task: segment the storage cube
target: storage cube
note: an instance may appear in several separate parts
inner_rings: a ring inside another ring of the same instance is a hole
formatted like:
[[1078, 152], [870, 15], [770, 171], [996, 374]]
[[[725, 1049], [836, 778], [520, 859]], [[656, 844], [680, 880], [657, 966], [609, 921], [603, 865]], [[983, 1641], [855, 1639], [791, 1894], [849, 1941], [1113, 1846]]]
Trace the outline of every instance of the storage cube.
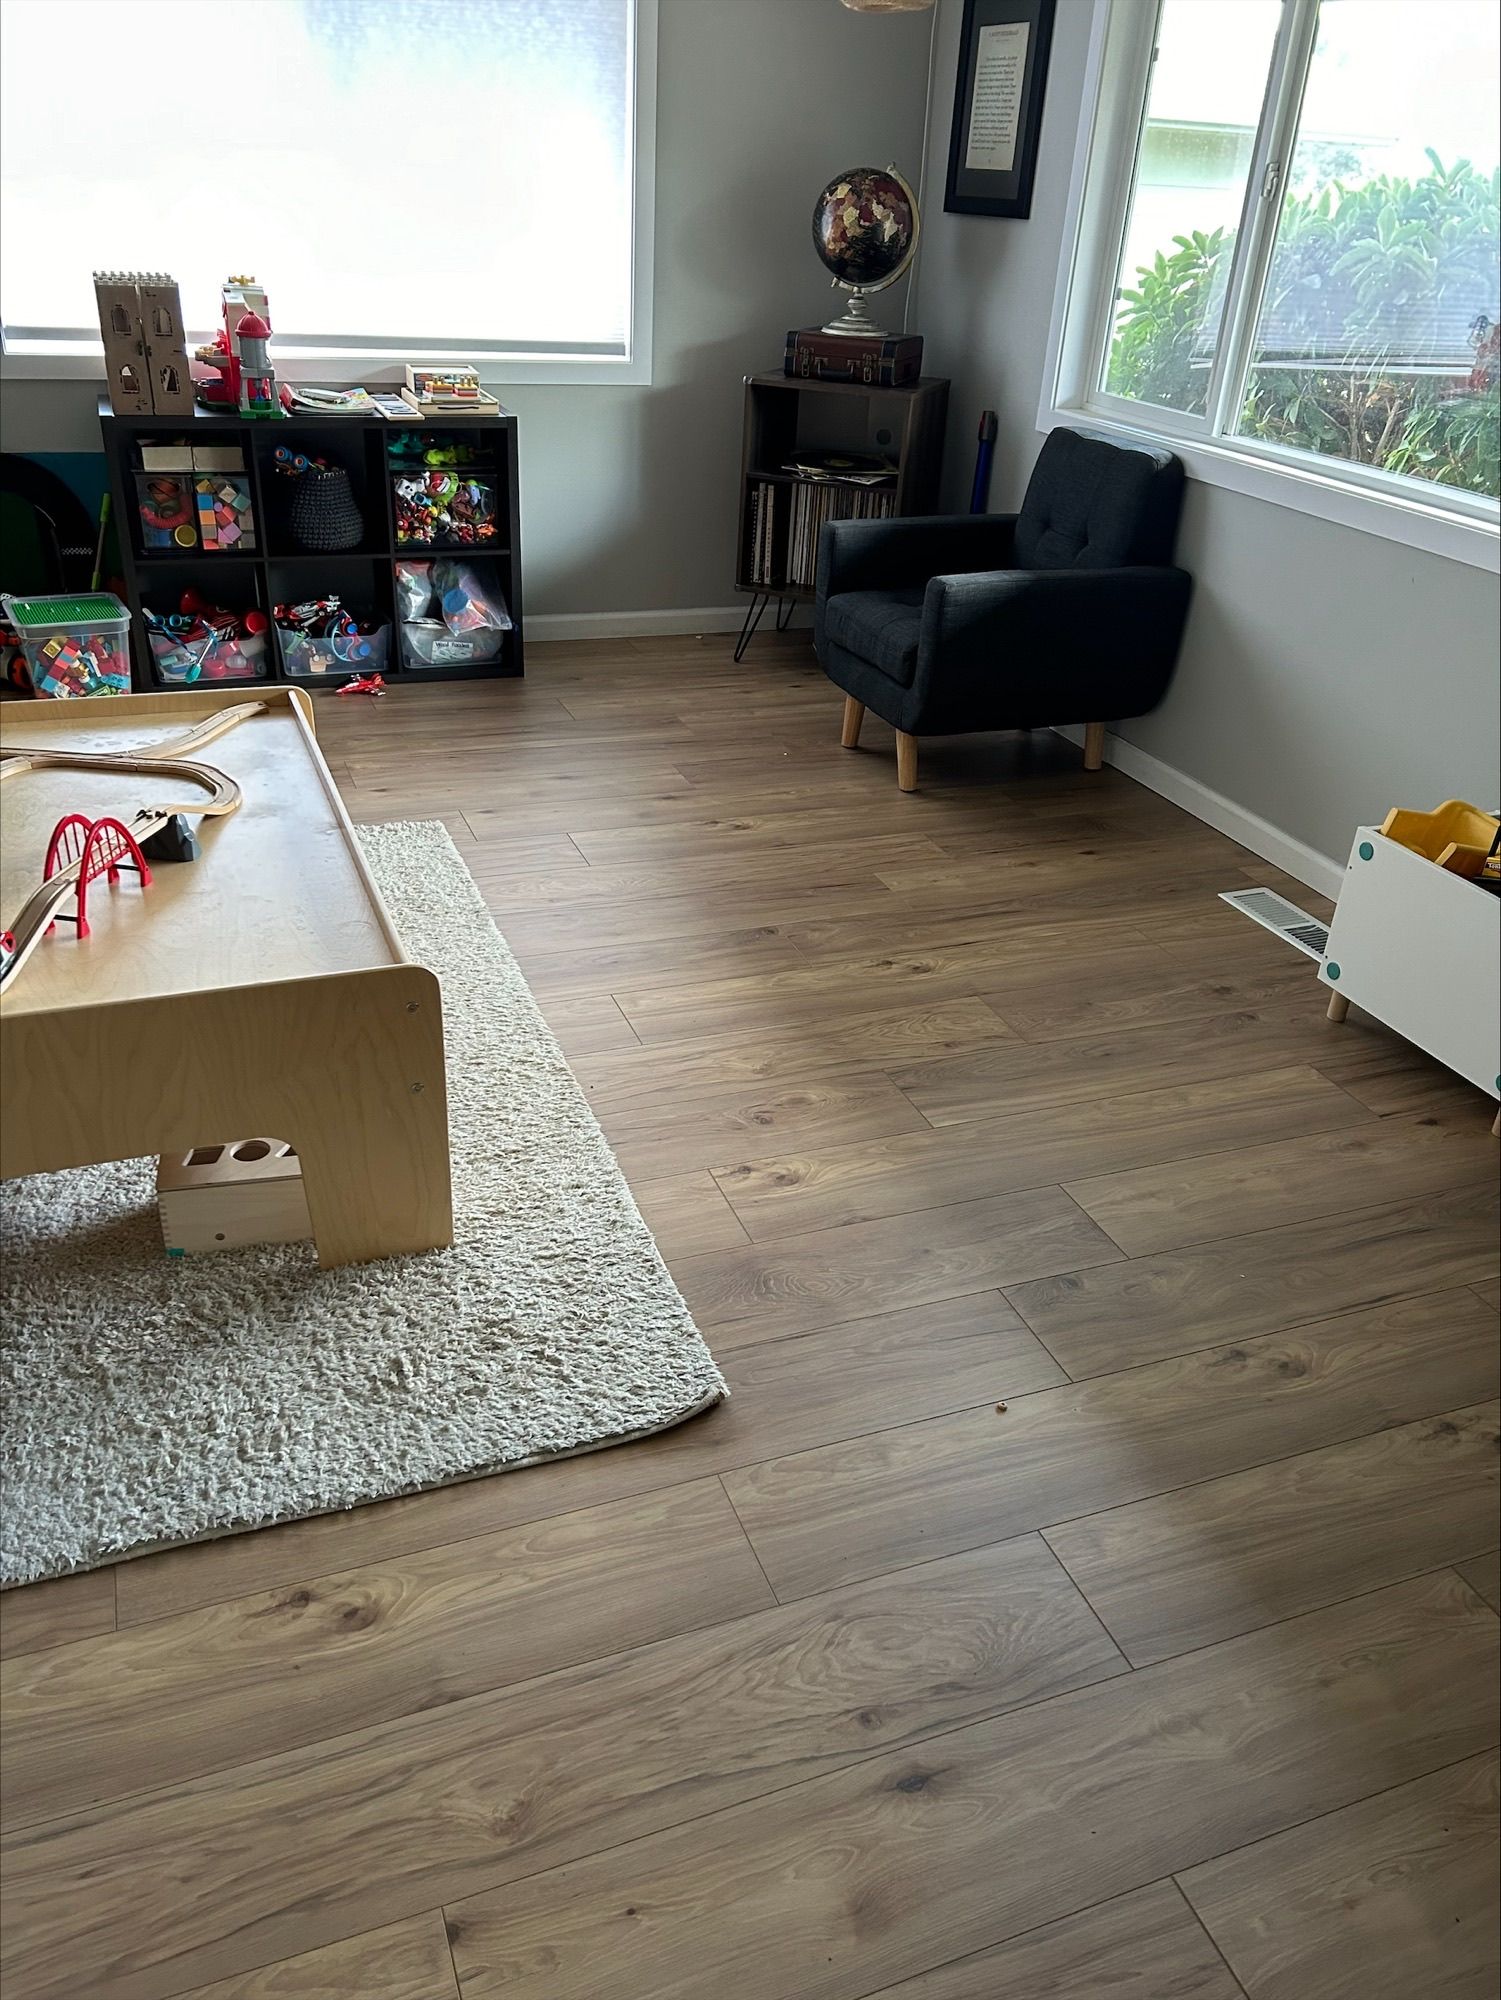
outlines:
[[1356, 832], [1319, 976], [1322, 982], [1490, 1095], [1501, 1095], [1501, 898], [1367, 826]]

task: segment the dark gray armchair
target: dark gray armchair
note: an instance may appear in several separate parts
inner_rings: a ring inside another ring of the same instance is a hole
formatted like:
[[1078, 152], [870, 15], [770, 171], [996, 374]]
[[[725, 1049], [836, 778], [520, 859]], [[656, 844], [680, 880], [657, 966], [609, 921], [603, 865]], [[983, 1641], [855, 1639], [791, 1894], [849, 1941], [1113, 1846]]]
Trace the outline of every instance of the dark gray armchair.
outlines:
[[1182, 463], [1168, 451], [1124, 447], [1088, 434], [1059, 428], [1045, 439], [1019, 514], [830, 522], [821, 536], [816, 582], [815, 645], [822, 668], [846, 694], [842, 741], [854, 748], [867, 706], [896, 729], [899, 788], [917, 786], [917, 737], [1077, 723], [1086, 725], [1085, 766], [1096, 770], [1102, 761], [1105, 719], [1145, 714], [1163, 699], [1175, 663], [1190, 598], [1190, 577], [1171, 563], [1183, 489]]

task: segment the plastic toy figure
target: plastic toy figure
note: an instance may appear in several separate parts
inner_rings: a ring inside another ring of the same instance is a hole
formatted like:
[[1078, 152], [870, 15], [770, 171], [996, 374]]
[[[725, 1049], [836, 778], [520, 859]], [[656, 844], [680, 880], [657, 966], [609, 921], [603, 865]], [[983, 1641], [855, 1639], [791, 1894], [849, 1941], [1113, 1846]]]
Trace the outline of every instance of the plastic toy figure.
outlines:
[[[271, 332], [266, 292], [249, 276], [229, 277], [222, 290], [222, 325], [211, 344], [194, 349], [194, 358], [217, 371], [217, 379], [197, 381], [194, 386], [198, 401], [210, 409], [233, 410], [248, 418], [279, 418], [286, 414], [265, 344]], [[255, 364], [247, 366], [241, 350], [241, 329], [245, 330], [252, 344]], [[244, 378], [248, 374], [252, 378], [248, 398]]]
[[247, 311], [238, 321], [236, 332], [240, 363], [238, 406], [242, 417], [272, 417], [281, 415], [268, 345], [271, 328], [265, 318], [255, 311]]

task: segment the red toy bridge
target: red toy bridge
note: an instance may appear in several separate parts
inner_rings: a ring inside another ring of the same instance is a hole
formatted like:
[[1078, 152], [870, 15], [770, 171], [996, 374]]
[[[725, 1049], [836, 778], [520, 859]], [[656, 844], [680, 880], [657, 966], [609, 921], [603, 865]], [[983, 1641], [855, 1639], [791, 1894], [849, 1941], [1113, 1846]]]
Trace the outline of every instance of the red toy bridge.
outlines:
[[135, 838], [119, 819], [106, 817], [91, 821], [81, 814], [69, 814], [57, 823], [48, 842], [43, 874], [45, 882], [62, 873], [76, 884], [75, 911], [71, 917], [60, 911], [53, 913], [75, 923], [78, 937], [88, 937], [87, 892], [89, 884], [103, 875], [111, 885], [118, 882], [122, 866], [137, 873], [142, 889], [150, 885], [152, 875]]

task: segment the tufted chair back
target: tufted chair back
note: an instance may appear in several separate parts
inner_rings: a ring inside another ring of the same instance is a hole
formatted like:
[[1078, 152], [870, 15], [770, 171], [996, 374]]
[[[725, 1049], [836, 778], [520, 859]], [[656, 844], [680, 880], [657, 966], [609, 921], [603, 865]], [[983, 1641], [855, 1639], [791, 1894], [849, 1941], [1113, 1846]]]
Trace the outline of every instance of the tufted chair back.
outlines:
[[1015, 530], [1013, 565], [1023, 569], [1079, 569], [1171, 564], [1182, 498], [1183, 468], [1171, 453], [1146, 447], [1125, 447], [1095, 435], [1059, 428], [1046, 438], [1029, 483]]

